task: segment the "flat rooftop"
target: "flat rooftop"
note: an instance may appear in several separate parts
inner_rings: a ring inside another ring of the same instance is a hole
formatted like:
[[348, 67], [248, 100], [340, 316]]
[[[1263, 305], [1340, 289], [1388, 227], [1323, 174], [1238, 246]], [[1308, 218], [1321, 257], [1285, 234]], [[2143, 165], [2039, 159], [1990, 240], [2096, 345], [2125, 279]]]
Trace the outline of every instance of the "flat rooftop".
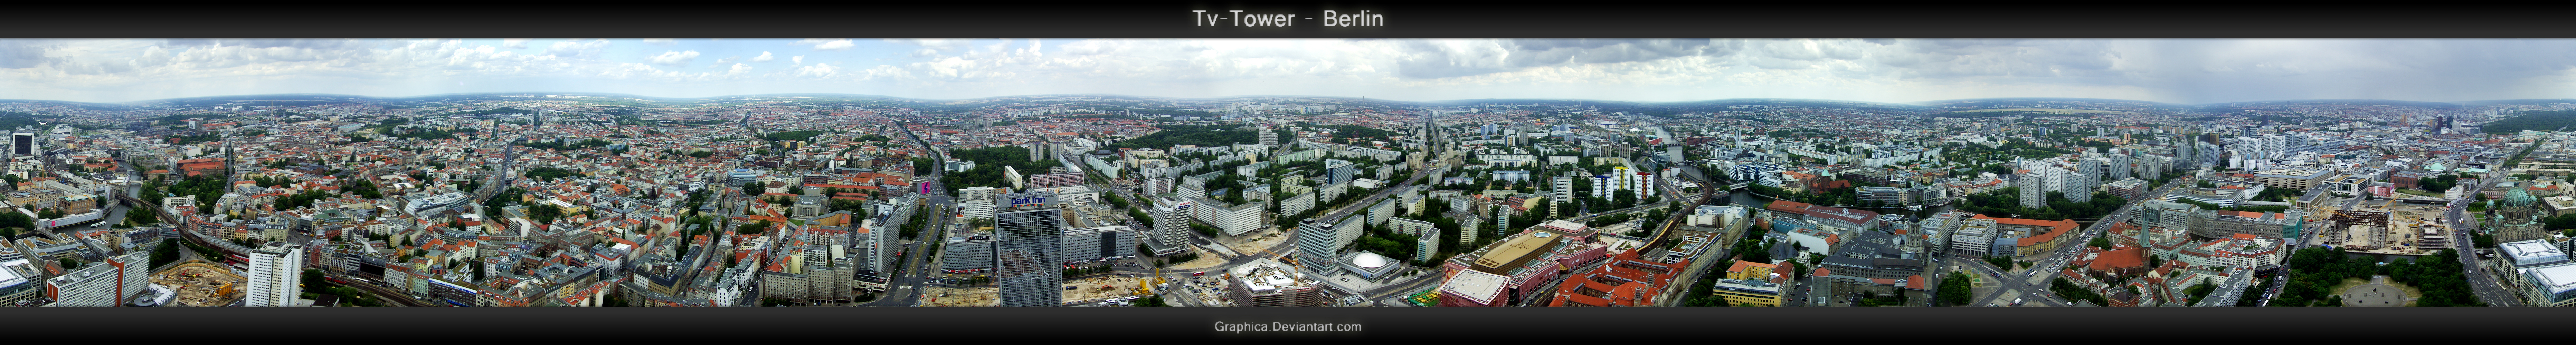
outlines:
[[2576, 264], [2559, 264], [2525, 269], [2526, 274], [2531, 275], [2531, 283], [2541, 287], [2543, 291], [2553, 293], [2576, 290]]
[[1499, 298], [1505, 284], [1509, 283], [1510, 277], [1473, 270], [1462, 270], [1443, 283], [1440, 289], [1442, 293], [1469, 299], [1484, 304], [1491, 304], [1495, 298]]
[[2531, 240], [2503, 243], [2497, 246], [2517, 267], [2526, 267], [2557, 262], [2565, 262], [2569, 260], [2569, 256], [2556, 246], [2551, 244], [2546, 240]]
[[0, 287], [15, 286], [21, 284], [31, 283], [33, 281], [27, 277], [20, 274], [17, 266], [22, 266], [29, 265], [28, 260], [11, 260], [4, 262], [0, 262]]
[[1519, 259], [1547, 248], [1563, 237], [1556, 233], [1545, 231], [1531, 231], [1503, 241], [1474, 261], [1478, 265], [1488, 269], [1504, 269]]
[[1731, 290], [1747, 292], [1766, 293], [1777, 293], [1782, 287], [1778, 284], [1760, 280], [1718, 279], [1712, 287], [1719, 290]]

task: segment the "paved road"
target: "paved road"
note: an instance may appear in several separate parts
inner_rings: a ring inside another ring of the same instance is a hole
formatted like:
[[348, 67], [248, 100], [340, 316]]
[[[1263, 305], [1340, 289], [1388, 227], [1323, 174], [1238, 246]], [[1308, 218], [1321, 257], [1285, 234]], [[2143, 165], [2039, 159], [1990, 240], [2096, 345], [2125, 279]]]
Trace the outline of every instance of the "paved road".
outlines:
[[[929, 204], [916, 208], [915, 212], [928, 212], [927, 221], [919, 226], [923, 233], [915, 238], [915, 242], [904, 250], [906, 254], [888, 279], [888, 295], [869, 305], [882, 306], [912, 306], [922, 301], [924, 288], [934, 279], [929, 275], [937, 269], [937, 262], [928, 262], [925, 258], [932, 257], [929, 247], [945, 238], [943, 233], [945, 222], [951, 218], [946, 215], [950, 203], [947, 189], [939, 185], [939, 178], [944, 175], [944, 169], [931, 169], [933, 173], [921, 182], [928, 192]], [[933, 161], [944, 161], [939, 152], [905, 126], [898, 125], [930, 154]]]
[[[2473, 294], [2481, 301], [2491, 306], [2518, 306], [2525, 305], [2518, 295], [2503, 288], [2497, 278], [2497, 274], [2511, 274], [2509, 269], [2501, 271], [2489, 269], [2480, 264], [2476, 250], [2459, 251], [2465, 274], [2469, 279]], [[2457, 244], [2469, 244], [2474, 248], [2472, 224], [2465, 210], [2475, 197], [2469, 196], [2451, 202], [2444, 218], [2451, 226], [2451, 239]], [[2462, 195], [2472, 195], [2494, 186], [2499, 180], [2494, 178], [2484, 178]]]
[[1972, 305], [1992, 304], [2003, 305], [2016, 298], [2024, 299], [2025, 305], [2055, 306], [2071, 305], [2071, 301], [2062, 301], [2047, 290], [2050, 281], [2057, 277], [2056, 272], [2067, 264], [2089, 241], [2102, 235], [2108, 226], [2128, 220], [2131, 209], [2139, 206], [2146, 200], [2156, 199], [2185, 183], [2173, 183], [2152, 192], [2146, 197], [2132, 200], [2085, 228], [2080, 237], [2065, 239], [2062, 246], [2046, 258], [2033, 264], [2029, 270], [2022, 273], [2010, 273], [2008, 268], [1993, 267], [1980, 258], [1952, 255], [1950, 264], [1968, 268], [2000, 283], [1994, 290], [1971, 299]]

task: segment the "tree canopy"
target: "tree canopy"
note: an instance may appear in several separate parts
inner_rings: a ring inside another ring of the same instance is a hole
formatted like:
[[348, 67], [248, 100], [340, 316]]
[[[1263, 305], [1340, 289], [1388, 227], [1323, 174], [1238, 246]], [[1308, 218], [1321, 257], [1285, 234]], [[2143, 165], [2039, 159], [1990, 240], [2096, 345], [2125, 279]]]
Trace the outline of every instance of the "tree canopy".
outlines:
[[1259, 139], [1256, 131], [1237, 131], [1242, 125], [1190, 125], [1164, 124], [1156, 126], [1164, 130], [1140, 137], [1117, 142], [1108, 146], [1116, 148], [1132, 148], [1167, 149], [1176, 145], [1190, 145], [1209, 146], [1228, 145], [1238, 143], [1257, 143]]
[[2505, 134], [2516, 133], [2526, 130], [2539, 131], [2553, 131], [2576, 124], [2576, 111], [2526, 111], [2516, 116], [2488, 123], [2483, 127], [2483, 131], [2487, 133]]
[[[1006, 186], [1007, 182], [1004, 178], [1004, 166], [1011, 166], [1023, 175], [1046, 173], [1050, 168], [1063, 165], [1060, 161], [1052, 159], [1033, 161], [1029, 159], [1031, 153], [1027, 148], [1015, 146], [995, 146], [982, 148], [950, 150], [950, 158], [978, 163], [975, 168], [960, 172], [950, 172], [942, 175], [941, 183], [950, 189], [960, 189], [978, 187]], [[940, 162], [928, 162], [932, 164], [945, 164]]]

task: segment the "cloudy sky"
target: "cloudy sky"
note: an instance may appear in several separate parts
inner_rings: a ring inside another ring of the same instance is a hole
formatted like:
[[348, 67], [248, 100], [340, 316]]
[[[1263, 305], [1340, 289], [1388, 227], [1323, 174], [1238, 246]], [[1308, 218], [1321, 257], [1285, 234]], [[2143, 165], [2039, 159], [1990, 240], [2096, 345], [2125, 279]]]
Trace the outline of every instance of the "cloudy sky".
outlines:
[[2576, 40], [1390, 40], [1256, 39], [1222, 40], [534, 39], [337, 39], [333, 40], [0, 40], [0, 98], [108, 102], [241, 94], [320, 93], [395, 96], [489, 92], [590, 92], [682, 97], [783, 93], [843, 93], [938, 99], [1038, 94], [1097, 93], [1179, 97], [1246, 95], [1321, 95], [1421, 101], [1481, 98], [1571, 98], [1636, 101], [1676, 101], [1758, 97], [1900, 102], [1992, 97], [2086, 97], [2193, 103], [2291, 99], [2380, 99], [2439, 101], [2576, 97]]

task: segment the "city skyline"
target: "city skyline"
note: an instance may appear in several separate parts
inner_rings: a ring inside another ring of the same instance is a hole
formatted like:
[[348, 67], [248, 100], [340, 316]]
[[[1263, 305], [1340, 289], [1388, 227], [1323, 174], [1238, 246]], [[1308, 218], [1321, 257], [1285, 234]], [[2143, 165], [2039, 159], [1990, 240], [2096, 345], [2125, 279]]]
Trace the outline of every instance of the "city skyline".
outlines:
[[0, 40], [0, 98], [109, 103], [228, 95], [321, 93], [384, 97], [513, 92], [610, 93], [679, 98], [769, 94], [860, 94], [922, 99], [956, 99], [1045, 94], [1109, 94], [1185, 98], [1255, 95], [1305, 95], [1419, 101], [1495, 98], [1534, 98], [1661, 102], [1748, 98], [1787, 98], [1899, 103], [1972, 98], [2047, 97], [2122, 99], [2182, 104], [2305, 99], [2380, 99], [2441, 102], [2576, 97], [2576, 40], [2371, 40], [2119, 39], [2097, 40], [1537, 40], [1113, 39], [1089, 40], [647, 39], [335, 39], [327, 40]]

